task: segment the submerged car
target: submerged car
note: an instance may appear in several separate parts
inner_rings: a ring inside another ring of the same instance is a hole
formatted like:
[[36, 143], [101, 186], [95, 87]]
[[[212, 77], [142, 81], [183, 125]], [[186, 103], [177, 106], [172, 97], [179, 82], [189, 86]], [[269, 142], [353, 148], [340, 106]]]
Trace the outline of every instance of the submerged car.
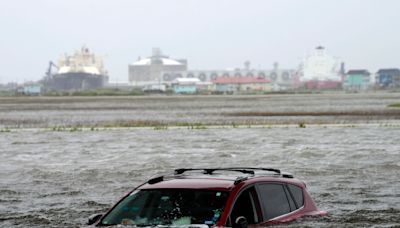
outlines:
[[92, 216], [89, 220], [89, 225], [101, 226], [122, 225], [128, 225], [141, 227], [146, 226], [234, 227], [245, 227], [255, 225], [263, 226], [268, 225], [289, 222], [304, 216], [322, 216], [328, 213], [318, 210], [307, 190], [305, 182], [295, 179], [292, 175], [283, 173], [279, 169], [262, 168], [234, 167], [233, 168], [197, 169], [176, 169], [173, 175], [161, 175], [150, 179], [130, 192], [111, 208], [107, 213]]

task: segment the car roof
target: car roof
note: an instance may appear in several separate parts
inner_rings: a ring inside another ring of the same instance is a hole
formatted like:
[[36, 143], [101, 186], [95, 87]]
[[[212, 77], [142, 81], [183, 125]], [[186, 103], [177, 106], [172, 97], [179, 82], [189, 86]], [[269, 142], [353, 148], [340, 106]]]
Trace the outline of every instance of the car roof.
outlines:
[[191, 177], [179, 178], [174, 178], [161, 181], [153, 184], [147, 183], [139, 188], [142, 189], [170, 189], [174, 188], [193, 189], [206, 189], [223, 190], [227, 190], [231, 189], [234, 185], [234, 180], [230, 179], [203, 177], [199, 176], [195, 177]]
[[138, 188], [141, 189], [198, 189], [221, 190], [226, 190], [228, 191], [232, 189], [237, 185], [241, 183], [246, 184], [253, 184], [259, 182], [278, 182], [295, 184], [300, 186], [304, 186], [304, 183], [296, 179], [295, 180], [291, 174], [282, 174], [279, 170], [271, 169], [275, 172], [273, 173], [264, 172], [270, 169], [256, 168], [220, 168], [218, 169], [176, 169], [174, 175], [163, 175], [152, 178], [146, 183]]

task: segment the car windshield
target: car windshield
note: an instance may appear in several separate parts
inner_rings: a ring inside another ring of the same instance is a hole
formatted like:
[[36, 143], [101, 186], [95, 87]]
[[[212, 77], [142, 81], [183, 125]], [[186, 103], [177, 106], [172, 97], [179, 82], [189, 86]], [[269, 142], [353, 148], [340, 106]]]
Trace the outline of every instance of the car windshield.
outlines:
[[102, 220], [101, 224], [106, 225], [114, 225], [118, 224], [143, 226], [166, 225], [177, 226], [195, 224], [205, 224], [210, 226], [215, 224], [219, 219], [223, 211], [229, 194], [225, 191], [202, 190], [196, 189], [154, 189], [150, 190], [139, 190], [134, 192], [123, 200]]

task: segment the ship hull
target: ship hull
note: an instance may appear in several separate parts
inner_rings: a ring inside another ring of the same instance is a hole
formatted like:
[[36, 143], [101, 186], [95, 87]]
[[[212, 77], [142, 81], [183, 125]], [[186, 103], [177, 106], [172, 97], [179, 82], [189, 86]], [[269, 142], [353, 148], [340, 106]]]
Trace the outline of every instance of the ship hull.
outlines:
[[295, 87], [298, 89], [302, 89], [315, 90], [336, 90], [341, 88], [342, 84], [340, 81], [322, 80], [312, 80], [308, 81], [302, 82], [297, 82]]
[[97, 75], [85, 73], [81, 73], [66, 73], [53, 75], [53, 76], [48, 83], [51, 90], [60, 91], [69, 91], [74, 90], [72, 91], [87, 90], [96, 89], [104, 87], [105, 82], [107, 77], [103, 75]]

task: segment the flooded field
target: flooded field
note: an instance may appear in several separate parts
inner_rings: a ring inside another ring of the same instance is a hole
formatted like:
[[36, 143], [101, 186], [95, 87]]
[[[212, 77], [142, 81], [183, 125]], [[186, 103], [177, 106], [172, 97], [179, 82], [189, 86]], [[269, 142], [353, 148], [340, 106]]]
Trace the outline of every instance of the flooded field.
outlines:
[[393, 120], [400, 120], [400, 109], [388, 108], [389, 104], [400, 101], [400, 93], [372, 93], [370, 94], [326, 94], [292, 95], [242, 96], [157, 96], [135, 97], [62, 97], [0, 98], [0, 128], [31, 128], [78, 127], [126, 127], [172, 125], [178, 125], [183, 126], [195, 124], [213, 125], [296, 124], [302, 123], [321, 124], [332, 123], [336, 124], [373, 123], [389, 123]]
[[104, 211], [129, 190], [151, 175], [180, 167], [253, 166], [280, 168], [307, 182], [310, 191], [320, 209], [328, 211], [330, 216], [323, 218], [309, 218], [291, 223], [288, 227], [400, 227], [400, 160], [399, 151], [400, 115], [396, 109], [387, 108], [388, 104], [400, 102], [400, 94], [341, 94], [317, 95], [302, 95], [189, 97], [149, 97], [61, 98], [0, 98], [0, 227], [79, 227], [85, 224], [89, 215]]

